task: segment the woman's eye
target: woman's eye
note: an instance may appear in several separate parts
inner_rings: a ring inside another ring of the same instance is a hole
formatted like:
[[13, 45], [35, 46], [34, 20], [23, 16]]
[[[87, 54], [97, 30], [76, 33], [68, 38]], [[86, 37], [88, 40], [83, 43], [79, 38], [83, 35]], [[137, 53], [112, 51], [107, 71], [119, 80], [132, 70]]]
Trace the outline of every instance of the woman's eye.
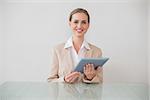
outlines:
[[84, 21], [81, 23], [86, 24], [86, 22]]
[[78, 21], [73, 22], [76, 23], [78, 23]]

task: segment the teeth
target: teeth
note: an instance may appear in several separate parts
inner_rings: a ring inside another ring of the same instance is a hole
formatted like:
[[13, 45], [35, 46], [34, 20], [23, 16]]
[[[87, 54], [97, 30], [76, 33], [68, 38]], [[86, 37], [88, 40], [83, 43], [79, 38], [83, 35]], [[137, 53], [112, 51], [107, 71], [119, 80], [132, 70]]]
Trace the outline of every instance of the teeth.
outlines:
[[78, 29], [77, 32], [82, 32], [82, 30], [80, 29]]

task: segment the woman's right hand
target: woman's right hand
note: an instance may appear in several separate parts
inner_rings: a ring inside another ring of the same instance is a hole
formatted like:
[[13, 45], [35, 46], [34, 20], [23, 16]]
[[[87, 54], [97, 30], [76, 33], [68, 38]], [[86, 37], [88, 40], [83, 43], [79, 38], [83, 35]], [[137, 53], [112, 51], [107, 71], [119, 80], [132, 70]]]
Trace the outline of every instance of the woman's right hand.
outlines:
[[65, 76], [64, 78], [65, 82], [70, 83], [75, 83], [77, 81], [81, 74], [79, 73], [81, 72], [71, 72], [71, 73]]

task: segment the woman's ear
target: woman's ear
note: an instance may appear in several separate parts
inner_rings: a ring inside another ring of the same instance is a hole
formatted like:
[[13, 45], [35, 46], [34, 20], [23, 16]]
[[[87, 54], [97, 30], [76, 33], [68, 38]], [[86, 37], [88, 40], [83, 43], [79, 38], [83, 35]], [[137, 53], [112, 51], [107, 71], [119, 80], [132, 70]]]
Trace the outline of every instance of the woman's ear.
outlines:
[[71, 26], [71, 22], [69, 20], [69, 26]]
[[88, 29], [90, 25], [88, 22]]

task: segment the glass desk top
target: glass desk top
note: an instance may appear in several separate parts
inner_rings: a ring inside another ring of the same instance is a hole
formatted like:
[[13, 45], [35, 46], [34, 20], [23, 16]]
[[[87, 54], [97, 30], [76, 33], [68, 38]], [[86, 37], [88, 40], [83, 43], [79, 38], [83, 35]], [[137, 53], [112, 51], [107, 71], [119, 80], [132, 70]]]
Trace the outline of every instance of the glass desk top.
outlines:
[[74, 84], [60, 83], [55, 83], [37, 82], [5, 82], [4, 84], [0, 85], [0, 100], [148, 100], [148, 86], [144, 84], [92, 84], [78, 83]]

